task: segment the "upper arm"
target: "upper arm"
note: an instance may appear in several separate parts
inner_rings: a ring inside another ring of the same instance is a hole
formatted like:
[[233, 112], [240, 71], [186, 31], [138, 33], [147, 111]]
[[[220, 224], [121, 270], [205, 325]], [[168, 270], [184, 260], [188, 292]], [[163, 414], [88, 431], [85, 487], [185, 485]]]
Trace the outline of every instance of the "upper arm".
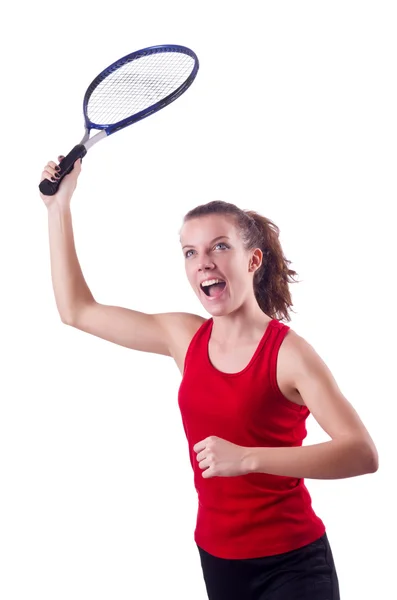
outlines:
[[364, 440], [373, 446], [370, 436], [359, 416], [351, 404], [343, 394], [330, 370], [325, 363], [310, 344], [291, 329], [280, 347], [280, 356], [285, 360], [288, 383], [297, 389], [305, 404], [321, 427], [332, 439], [344, 436], [353, 436]]
[[149, 314], [121, 307], [105, 305], [94, 301], [80, 306], [73, 318], [68, 324], [76, 328], [116, 344], [135, 350], [163, 355], [172, 356], [172, 347], [178, 337], [195, 321], [202, 318], [188, 313], [169, 313]]

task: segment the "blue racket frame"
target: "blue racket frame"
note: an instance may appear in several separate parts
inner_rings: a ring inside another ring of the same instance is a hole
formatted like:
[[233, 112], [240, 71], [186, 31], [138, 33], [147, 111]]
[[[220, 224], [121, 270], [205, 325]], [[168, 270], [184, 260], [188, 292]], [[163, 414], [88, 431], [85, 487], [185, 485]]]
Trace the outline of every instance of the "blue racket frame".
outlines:
[[[55, 195], [64, 176], [71, 171], [76, 160], [85, 156], [89, 148], [102, 139], [130, 125], [139, 121], [160, 110], [175, 100], [185, 92], [193, 82], [199, 69], [199, 62], [195, 53], [190, 49], [181, 45], [159, 45], [149, 47], [133, 52], [114, 62], [99, 74], [90, 84], [85, 93], [83, 101], [83, 110], [85, 126], [85, 133], [82, 139], [59, 164], [58, 179], [53, 182], [45, 178], [39, 186], [41, 192], [45, 195]], [[110, 124], [97, 124], [88, 119], [87, 110], [90, 97], [99, 84], [110, 74], [127, 63], [145, 56], [166, 52], [178, 52], [190, 56], [194, 61], [192, 72], [186, 80], [175, 90], [160, 101], [137, 113], [116, 123]], [[89, 138], [91, 129], [96, 129], [100, 132], [91, 138]]]
[[[83, 109], [85, 120], [85, 125], [87, 129], [92, 129], [105, 130], [107, 135], [109, 135], [158, 111], [175, 100], [187, 90], [193, 82], [197, 74], [199, 67], [199, 62], [195, 53], [190, 49], [184, 46], [178, 45], [160, 45], [145, 48], [127, 55], [112, 64], [99, 74], [91, 83], [87, 89], [83, 102]], [[145, 56], [165, 52], [178, 52], [190, 56], [194, 61], [194, 66], [192, 72], [186, 81], [177, 89], [162, 100], [134, 115], [118, 122], [114, 124], [96, 124], [90, 121], [87, 115], [87, 111], [89, 100], [93, 92], [98, 86], [107, 76], [127, 63]]]

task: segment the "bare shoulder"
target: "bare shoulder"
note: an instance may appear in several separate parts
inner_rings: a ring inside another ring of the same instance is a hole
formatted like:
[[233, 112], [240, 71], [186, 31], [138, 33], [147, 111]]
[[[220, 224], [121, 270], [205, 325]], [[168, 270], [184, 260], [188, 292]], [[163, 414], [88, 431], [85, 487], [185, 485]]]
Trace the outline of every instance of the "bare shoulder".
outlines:
[[311, 344], [294, 330], [290, 328], [283, 341], [279, 350], [277, 364], [277, 382], [280, 389], [284, 396], [291, 401], [300, 405], [304, 405], [305, 403], [296, 385], [297, 375], [304, 368], [303, 365], [309, 361], [320, 362], [325, 366], [322, 360], [315, 351]]
[[307, 340], [290, 328], [280, 347], [279, 351], [277, 367], [277, 378], [279, 386], [283, 394], [289, 399], [301, 405], [307, 404], [313, 389], [318, 394], [326, 387], [335, 395], [341, 395], [335, 379], [329, 368], [314, 348]]
[[311, 346], [308, 342], [292, 328], [290, 328], [287, 333], [281, 345], [280, 352], [282, 347], [284, 353], [289, 353], [287, 354], [295, 353], [299, 353], [303, 351], [305, 346]]
[[311, 344], [294, 330], [290, 328], [283, 341], [280, 347], [278, 359], [283, 372], [285, 375], [289, 374], [291, 375], [302, 368], [302, 364], [308, 361], [318, 361], [323, 362]]
[[291, 328], [285, 337], [281, 345], [279, 353], [280, 360], [283, 362], [290, 372], [301, 370], [304, 365], [310, 364], [318, 368], [326, 366], [324, 362], [311, 344], [303, 337]]
[[207, 319], [201, 316], [192, 313], [176, 312], [174, 313], [157, 314], [157, 318], [161, 320], [162, 326], [165, 331], [169, 344], [169, 354], [175, 361], [181, 373], [183, 372], [185, 358], [190, 342], [197, 331]]

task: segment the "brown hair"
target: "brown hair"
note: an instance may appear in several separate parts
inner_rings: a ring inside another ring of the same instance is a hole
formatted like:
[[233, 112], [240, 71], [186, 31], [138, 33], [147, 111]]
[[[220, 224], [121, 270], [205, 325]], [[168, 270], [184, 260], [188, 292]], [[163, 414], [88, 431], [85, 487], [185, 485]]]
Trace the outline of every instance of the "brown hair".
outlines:
[[183, 223], [195, 218], [212, 214], [222, 214], [231, 216], [240, 234], [245, 250], [261, 249], [263, 253], [262, 266], [254, 273], [254, 293], [260, 309], [272, 318], [279, 320], [283, 319], [290, 321], [289, 311], [293, 305], [288, 283], [296, 283], [293, 278], [297, 273], [287, 267], [292, 262], [285, 258], [279, 239], [280, 230], [271, 220], [253, 211], [243, 210], [233, 204], [222, 201], [212, 201], [206, 204], [201, 205], [189, 211], [183, 219]]

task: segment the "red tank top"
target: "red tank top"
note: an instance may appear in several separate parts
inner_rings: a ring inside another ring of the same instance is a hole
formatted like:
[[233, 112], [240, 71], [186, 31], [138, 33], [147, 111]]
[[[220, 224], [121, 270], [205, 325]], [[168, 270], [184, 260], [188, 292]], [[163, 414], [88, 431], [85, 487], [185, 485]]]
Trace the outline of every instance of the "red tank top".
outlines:
[[208, 345], [214, 321], [210, 318], [202, 324], [193, 337], [186, 353], [183, 376], [178, 395], [178, 401], [187, 438], [195, 485], [198, 495], [198, 512], [194, 538], [197, 545], [214, 556], [230, 559], [256, 558], [288, 552], [313, 542], [324, 534], [325, 526], [313, 511], [311, 499], [303, 479], [258, 473], [234, 477], [216, 477], [204, 479], [192, 447], [212, 434], [244, 447], [260, 447], [301, 446], [306, 434], [306, 419], [310, 413], [307, 407], [293, 403], [283, 396], [277, 384], [276, 373], [277, 356], [281, 343], [290, 328], [274, 319], [268, 325], [248, 365], [240, 372], [231, 374], [220, 372], [209, 360]]

